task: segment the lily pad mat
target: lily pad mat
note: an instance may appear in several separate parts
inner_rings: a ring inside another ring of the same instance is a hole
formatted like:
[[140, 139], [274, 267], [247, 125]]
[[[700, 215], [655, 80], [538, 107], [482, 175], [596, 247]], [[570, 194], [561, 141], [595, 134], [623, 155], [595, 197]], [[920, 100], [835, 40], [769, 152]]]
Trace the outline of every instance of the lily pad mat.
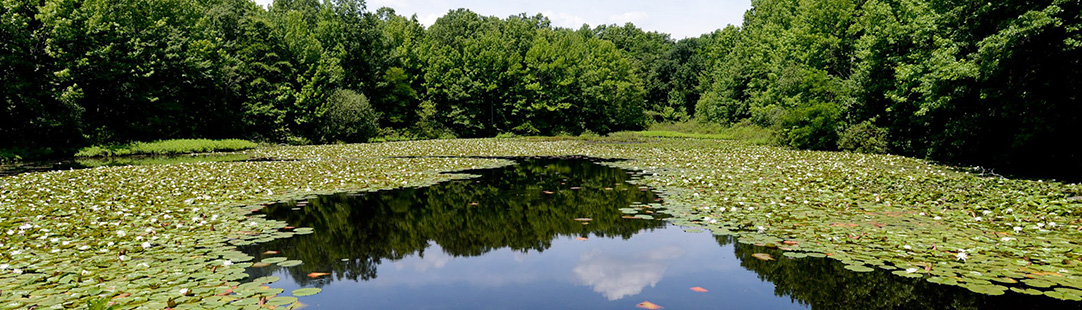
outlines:
[[249, 214], [263, 203], [329, 193], [420, 186], [465, 176], [439, 173], [505, 165], [508, 161], [426, 156], [550, 156], [571, 155], [632, 159], [609, 164], [645, 174], [640, 184], [661, 190], [676, 224], [697, 225], [719, 234], [739, 235], [742, 242], [777, 246], [790, 251], [826, 255], [850, 264], [902, 269], [947, 284], [960, 285], [987, 292], [1002, 291], [1004, 287], [1061, 298], [1073, 298], [1079, 287], [1078, 230], [1079, 186], [1047, 182], [985, 178], [906, 157], [798, 151], [725, 141], [664, 139], [635, 144], [569, 140], [479, 139], [266, 148], [250, 151], [255, 156], [297, 160], [281, 162], [207, 163], [108, 168], [29, 174], [0, 178], [0, 267], [0, 299], [21, 306], [80, 305], [105, 298], [126, 307], [163, 308], [168, 305], [237, 308], [274, 297], [279, 292], [269, 288], [239, 286], [251, 258], [234, 251], [234, 245], [290, 236], [277, 230], [287, 225]]

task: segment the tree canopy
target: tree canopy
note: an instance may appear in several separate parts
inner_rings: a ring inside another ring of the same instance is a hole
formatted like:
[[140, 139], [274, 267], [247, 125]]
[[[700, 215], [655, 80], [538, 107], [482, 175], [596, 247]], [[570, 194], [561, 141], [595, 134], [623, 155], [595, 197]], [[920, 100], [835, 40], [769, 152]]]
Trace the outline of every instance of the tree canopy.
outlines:
[[69, 149], [87, 145], [178, 138], [242, 138], [273, 142], [362, 142], [377, 136], [409, 138], [482, 137], [508, 133], [532, 135], [595, 133], [642, 129], [652, 123], [694, 120], [722, 124], [755, 124], [775, 131], [781, 143], [799, 148], [893, 153], [1056, 176], [1082, 173], [1082, 159], [1072, 139], [1080, 133], [1077, 77], [1082, 73], [1082, 4], [1075, 0], [990, 2], [902, 0], [754, 0], [741, 26], [729, 26], [699, 37], [679, 40], [629, 24], [559, 28], [543, 15], [484, 16], [466, 9], [452, 10], [428, 27], [389, 8], [369, 9], [363, 0], [278, 0], [264, 8], [249, 0], [1, 0], [0, 13], [0, 149], [39, 148]]

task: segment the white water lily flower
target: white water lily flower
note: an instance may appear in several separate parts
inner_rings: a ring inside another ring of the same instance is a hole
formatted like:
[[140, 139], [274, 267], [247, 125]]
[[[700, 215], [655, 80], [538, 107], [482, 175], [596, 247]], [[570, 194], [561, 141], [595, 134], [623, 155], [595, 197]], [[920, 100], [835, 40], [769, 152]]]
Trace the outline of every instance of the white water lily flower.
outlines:
[[1043, 223], [1037, 223], [1037, 226], [1038, 228], [1042, 228], [1046, 225]]
[[148, 242], [143, 242], [141, 245], [142, 248], [147, 249], [151, 247], [152, 245]]
[[1057, 226], [1057, 223], [1056, 222], [1052, 222], [1048, 223], [1048, 225], [1050, 228], [1053, 228]]
[[715, 224], [719, 221], [713, 219], [708, 222], [711, 224]]
[[907, 250], [911, 250], [913, 248], [909, 245], [904, 245], [903, 248]]
[[988, 215], [992, 214], [992, 211], [987, 210], [983, 210], [985, 211], [982, 211], [982, 214], [987, 216]]
[[708, 221], [712, 219], [709, 217], [703, 217], [702, 221]]
[[0, 264], [0, 270], [5, 270], [9, 268], [10, 266], [11, 265], [4, 263], [6, 264]]
[[128, 259], [126, 255], [121, 255], [118, 257], [120, 261], [124, 261]]
[[183, 288], [178, 291], [180, 295], [185, 296], [189, 293], [189, 290], [187, 288]]
[[21, 274], [24, 272], [20, 269], [15, 269], [14, 268], [13, 273], [17, 274]]
[[1007, 208], [1005, 211], [1004, 209], [1005, 213], [1009, 213], [1013, 212], [1013, 208]]
[[968, 255], [965, 251], [964, 249], [961, 249], [956, 255], [957, 260], [963, 261], [967, 261], [968, 257]]
[[89, 249], [89, 246], [85, 245], [78, 247], [78, 250], [85, 250]]
[[982, 217], [978, 217], [980, 216], [974, 218], [974, 220], [978, 222], [981, 221], [982, 221]]
[[758, 232], [761, 233], [765, 232], [766, 228], [763, 226], [758, 226], [757, 229]]
[[1016, 240], [1015, 238], [1005, 237], [1001, 238], [1002, 243], [1003, 242], [1006, 242], [1014, 240]]
[[33, 227], [31, 224], [27, 223], [24, 224], [18, 227], [20, 230], [24, 230], [29, 229]]
[[22, 252], [17, 250], [16, 251], [12, 251], [11, 254], [12, 255], [18, 255], [22, 254]]
[[122, 230], [118, 230], [117, 233], [117, 234], [119, 237], [123, 237], [126, 236], [126, 232]]
[[226, 261], [223, 261], [222, 265], [225, 266], [230, 266], [234, 264], [229, 260], [224, 260]]
[[942, 220], [942, 217], [938, 216], [936, 216], [932, 219], [937, 220]]
[[1023, 228], [1019, 226], [1016, 226], [1012, 229], [1017, 232], [1021, 232], [1023, 229]]
[[907, 273], [914, 273], [919, 269], [915, 268], [908, 268], [904, 271]]

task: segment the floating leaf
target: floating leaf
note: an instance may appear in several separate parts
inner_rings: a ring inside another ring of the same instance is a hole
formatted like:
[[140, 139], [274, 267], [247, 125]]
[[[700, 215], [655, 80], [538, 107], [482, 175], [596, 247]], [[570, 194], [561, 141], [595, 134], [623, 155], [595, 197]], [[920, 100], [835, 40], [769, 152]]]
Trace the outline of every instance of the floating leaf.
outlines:
[[330, 275], [330, 273], [317, 272], [313, 272], [306, 275], [310, 278], [318, 278]]
[[689, 289], [695, 292], [708, 292], [708, 290], [704, 288], [700, 287], [693, 287]]
[[323, 290], [319, 288], [300, 288], [302, 289], [297, 289], [292, 291], [291, 293], [293, 296], [300, 297], [309, 296], [314, 295], [319, 293]]
[[283, 267], [292, 267], [297, 266], [302, 264], [302, 261], [298, 260], [288, 260], [286, 261], [280, 262], [276, 265]]
[[664, 307], [658, 305], [648, 301], [644, 301], [636, 305], [636, 307], [644, 309], [652, 309], [650, 310], [657, 309], [663, 309]]
[[856, 272], [869, 272], [874, 271], [874, 269], [864, 265], [853, 264], [849, 264], [844, 267], [846, 269]]
[[764, 261], [771, 261], [775, 259], [769, 254], [763, 253], [762, 253], [756, 253], [752, 254], [752, 256], [757, 259]]

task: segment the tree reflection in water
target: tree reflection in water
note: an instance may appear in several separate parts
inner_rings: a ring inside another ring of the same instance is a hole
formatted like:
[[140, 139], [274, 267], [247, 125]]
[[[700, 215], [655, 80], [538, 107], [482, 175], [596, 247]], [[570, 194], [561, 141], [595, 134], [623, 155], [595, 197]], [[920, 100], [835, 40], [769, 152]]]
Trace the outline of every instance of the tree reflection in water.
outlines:
[[[244, 251], [262, 260], [264, 251], [272, 250], [287, 253], [289, 258], [301, 260], [305, 263], [287, 271], [302, 286], [320, 286], [336, 279], [367, 280], [377, 277], [377, 266], [385, 260], [398, 260], [413, 254], [424, 255], [425, 250], [434, 244], [453, 257], [479, 256], [496, 249], [509, 248], [518, 251], [545, 251], [554, 239], [563, 236], [591, 236], [629, 238], [640, 230], [664, 227], [663, 221], [627, 220], [619, 208], [655, 202], [656, 194], [625, 182], [632, 178], [626, 171], [599, 165], [583, 158], [519, 159], [519, 164], [499, 169], [467, 171], [482, 177], [476, 179], [448, 182], [425, 188], [409, 188], [382, 192], [324, 196], [308, 201], [306, 206], [297, 208], [295, 201], [266, 207], [262, 212], [272, 219], [283, 220], [294, 226], [315, 228], [316, 233], [245, 247]], [[249, 269], [253, 278], [274, 273], [275, 267]], [[333, 272], [331, 277], [309, 280], [306, 273]], [[585, 217], [591, 221], [575, 221]]]
[[[932, 283], [920, 278], [906, 278], [894, 275], [881, 269], [871, 272], [855, 272], [845, 269], [843, 264], [830, 258], [811, 258], [790, 259], [783, 256], [781, 250], [734, 242], [733, 237], [717, 236], [718, 244], [723, 246], [732, 244], [736, 256], [740, 259], [742, 267], [758, 274], [760, 279], [774, 283], [776, 296], [787, 296], [800, 303], [815, 309], [1005, 309], [1013, 310], [1026, 309], [1082, 309], [1080, 303], [1060, 301], [1049, 297], [1025, 295], [1009, 292], [1005, 295], [995, 296], [974, 293], [964, 288]], [[767, 253], [778, 260], [764, 261], [752, 257], [756, 253]]]

